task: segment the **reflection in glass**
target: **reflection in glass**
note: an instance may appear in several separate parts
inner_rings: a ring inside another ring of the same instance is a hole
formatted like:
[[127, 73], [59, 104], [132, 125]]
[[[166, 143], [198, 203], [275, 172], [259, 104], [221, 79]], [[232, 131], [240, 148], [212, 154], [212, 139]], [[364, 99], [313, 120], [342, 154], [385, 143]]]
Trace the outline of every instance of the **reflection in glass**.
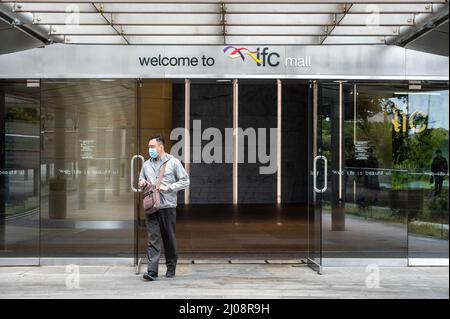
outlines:
[[[333, 229], [333, 214], [336, 206], [330, 198], [339, 191], [333, 186], [324, 210], [324, 257], [411, 258], [435, 257], [448, 258], [448, 165], [445, 165], [448, 160], [448, 89], [435, 83], [424, 83], [421, 90], [411, 91], [406, 84], [397, 83], [369, 84], [356, 84], [344, 83], [342, 92], [344, 105], [343, 130], [345, 167], [342, 173], [344, 177], [344, 209], [345, 227], [339, 231]], [[321, 135], [330, 141], [329, 148], [323, 143], [332, 155], [339, 150], [332, 147], [333, 122], [339, 122], [339, 118], [330, 114], [330, 127]], [[339, 170], [330, 170], [335, 177], [339, 174]], [[325, 100], [322, 96], [322, 108], [326, 109]]]
[[42, 174], [41, 215], [41, 232], [42, 256], [55, 257], [72, 256], [89, 257], [133, 257], [134, 216], [133, 211], [134, 198], [130, 188], [130, 159], [136, 148], [135, 117], [135, 80], [124, 80], [104, 81], [100, 80], [64, 81], [43, 80], [42, 85], [42, 107], [41, 128], [43, 141], [41, 154]]
[[39, 150], [40, 140], [39, 129], [40, 107], [40, 93], [39, 82], [34, 82], [32, 86], [24, 82], [0, 82], [0, 257], [39, 257]]

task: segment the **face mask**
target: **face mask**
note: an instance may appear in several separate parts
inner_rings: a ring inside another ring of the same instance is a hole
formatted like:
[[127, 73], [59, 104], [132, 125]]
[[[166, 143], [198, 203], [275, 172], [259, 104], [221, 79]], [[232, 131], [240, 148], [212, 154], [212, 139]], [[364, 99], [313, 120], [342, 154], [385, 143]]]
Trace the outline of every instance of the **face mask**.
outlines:
[[159, 155], [157, 151], [155, 151], [157, 150], [153, 148], [149, 148], [149, 154], [152, 159], [156, 159], [158, 156]]

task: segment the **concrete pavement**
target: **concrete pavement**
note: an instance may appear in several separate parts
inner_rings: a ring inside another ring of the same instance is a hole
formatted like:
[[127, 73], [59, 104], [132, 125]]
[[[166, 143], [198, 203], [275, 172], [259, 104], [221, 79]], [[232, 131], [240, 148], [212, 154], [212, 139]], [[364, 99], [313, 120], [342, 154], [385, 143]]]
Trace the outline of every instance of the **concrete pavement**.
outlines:
[[132, 266], [52, 266], [30, 267], [0, 267], [0, 298], [449, 298], [449, 267], [384, 267], [376, 268], [354, 267], [335, 267], [325, 268], [323, 275], [318, 275], [305, 265], [273, 264], [179, 264], [176, 279], [164, 278], [165, 266], [161, 264], [159, 280], [152, 282], [143, 281], [142, 274], [136, 275]]

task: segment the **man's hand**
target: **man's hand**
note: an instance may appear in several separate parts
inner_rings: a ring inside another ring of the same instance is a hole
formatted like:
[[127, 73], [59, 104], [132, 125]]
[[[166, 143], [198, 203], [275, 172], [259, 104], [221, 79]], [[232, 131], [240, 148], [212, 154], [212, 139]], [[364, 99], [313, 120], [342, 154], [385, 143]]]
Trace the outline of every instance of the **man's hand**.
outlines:
[[162, 192], [164, 192], [168, 191], [168, 187], [164, 185], [160, 185], [160, 186], [158, 190]]
[[143, 180], [140, 180], [138, 184], [139, 188], [143, 188], [147, 185], [147, 181]]

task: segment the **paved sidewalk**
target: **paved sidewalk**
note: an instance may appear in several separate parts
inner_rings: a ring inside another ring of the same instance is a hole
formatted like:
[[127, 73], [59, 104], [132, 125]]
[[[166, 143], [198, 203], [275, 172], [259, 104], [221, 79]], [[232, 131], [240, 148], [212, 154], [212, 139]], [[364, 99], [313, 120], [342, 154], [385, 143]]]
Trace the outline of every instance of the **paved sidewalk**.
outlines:
[[154, 282], [144, 282], [141, 275], [136, 275], [132, 266], [79, 266], [79, 287], [77, 289], [73, 269], [62, 266], [20, 267], [0, 267], [0, 298], [449, 298], [449, 267], [379, 267], [379, 288], [371, 288], [366, 285], [376, 285], [375, 273], [366, 272], [365, 267], [325, 268], [323, 275], [318, 275], [306, 266], [294, 266], [285, 264], [179, 264], [176, 279], [164, 278], [165, 266], [161, 264], [159, 280]]

